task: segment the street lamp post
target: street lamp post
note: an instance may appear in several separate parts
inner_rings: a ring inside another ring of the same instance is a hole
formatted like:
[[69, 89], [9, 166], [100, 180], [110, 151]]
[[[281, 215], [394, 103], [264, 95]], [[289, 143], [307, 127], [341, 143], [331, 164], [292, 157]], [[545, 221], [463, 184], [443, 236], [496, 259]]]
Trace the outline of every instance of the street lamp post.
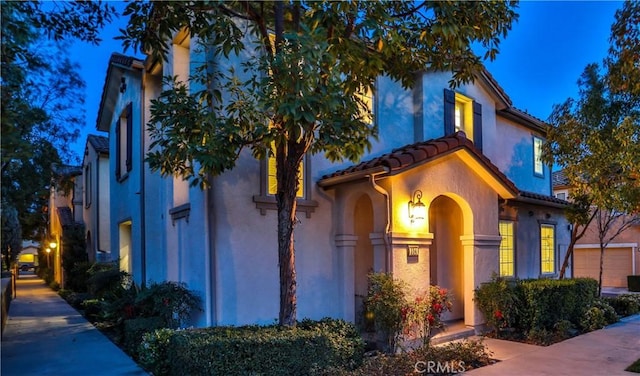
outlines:
[[51, 250], [50, 248], [46, 248], [46, 250], [45, 250], [47, 254], [47, 268], [50, 269], [50, 254]]

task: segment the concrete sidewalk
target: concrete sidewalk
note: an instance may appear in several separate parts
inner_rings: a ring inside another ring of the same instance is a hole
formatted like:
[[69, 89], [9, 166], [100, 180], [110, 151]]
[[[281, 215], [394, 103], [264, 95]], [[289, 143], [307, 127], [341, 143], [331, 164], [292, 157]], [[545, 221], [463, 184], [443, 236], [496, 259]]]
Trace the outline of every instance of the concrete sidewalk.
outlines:
[[550, 346], [544, 347], [488, 338], [483, 340], [489, 350], [493, 352], [493, 357], [502, 361], [495, 364], [464, 373], [475, 376], [510, 375], [622, 375], [631, 376], [636, 374], [624, 370], [640, 357], [640, 314], [625, 318], [620, 322], [603, 329], [581, 335]]
[[33, 275], [21, 275], [17, 282], [17, 298], [11, 302], [7, 324], [1, 340], [1, 361], [0, 372], [2, 376], [27, 375], [148, 375], [136, 363], [54, 292], [44, 284], [42, 280]]

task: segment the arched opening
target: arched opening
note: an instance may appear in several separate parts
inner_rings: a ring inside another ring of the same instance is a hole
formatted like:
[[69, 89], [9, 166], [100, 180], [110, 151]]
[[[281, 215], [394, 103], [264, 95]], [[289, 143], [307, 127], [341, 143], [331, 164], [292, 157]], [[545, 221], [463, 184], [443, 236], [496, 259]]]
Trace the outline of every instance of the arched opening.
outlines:
[[453, 299], [453, 305], [452, 312], [443, 314], [443, 320], [455, 320], [464, 318], [464, 252], [460, 238], [463, 233], [463, 212], [459, 205], [451, 198], [444, 196], [439, 196], [432, 201], [429, 210], [429, 217], [430, 231], [434, 236], [430, 251], [429, 259], [430, 283], [448, 289]]
[[356, 323], [362, 324], [363, 314], [363, 301], [367, 294], [368, 286], [368, 274], [373, 271], [374, 261], [374, 254], [373, 249], [369, 235], [373, 232], [374, 226], [374, 221], [373, 208], [371, 200], [367, 195], [362, 195], [357, 199], [354, 211], [354, 235], [358, 236], [354, 252], [354, 271], [355, 315]]

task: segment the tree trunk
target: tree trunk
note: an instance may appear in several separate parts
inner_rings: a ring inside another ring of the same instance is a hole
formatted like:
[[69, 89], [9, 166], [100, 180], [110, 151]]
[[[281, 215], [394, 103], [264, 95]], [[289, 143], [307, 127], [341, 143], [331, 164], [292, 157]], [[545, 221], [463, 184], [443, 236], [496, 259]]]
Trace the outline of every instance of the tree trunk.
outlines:
[[603, 267], [603, 262], [605, 246], [601, 244], [600, 247], [600, 266], [599, 271], [598, 290], [598, 296], [600, 296], [602, 291], [602, 287]]
[[564, 279], [567, 267], [568, 267], [569, 261], [573, 253], [574, 249], [574, 247], [578, 239], [576, 237], [577, 233], [577, 229], [574, 225], [574, 227], [572, 231], [570, 243], [568, 247], [560, 270], [559, 279]]
[[278, 189], [276, 194], [278, 214], [278, 254], [280, 285], [280, 301], [279, 324], [283, 326], [295, 326], [297, 317], [297, 286], [295, 262], [294, 233], [294, 227], [296, 223], [296, 198], [298, 187], [298, 173], [302, 159], [302, 155], [298, 149], [299, 145], [294, 142], [289, 142], [286, 149], [283, 145], [277, 147], [276, 155], [277, 179]]

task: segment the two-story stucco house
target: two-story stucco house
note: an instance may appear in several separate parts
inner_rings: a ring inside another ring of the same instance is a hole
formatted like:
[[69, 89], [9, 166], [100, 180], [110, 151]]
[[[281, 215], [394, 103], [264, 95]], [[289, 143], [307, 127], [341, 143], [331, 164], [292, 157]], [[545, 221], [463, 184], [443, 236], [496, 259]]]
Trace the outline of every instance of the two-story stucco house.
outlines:
[[64, 187], [59, 184], [52, 184], [50, 189], [49, 204], [49, 245], [50, 253], [47, 257], [51, 262], [51, 268], [53, 272], [54, 281], [64, 288], [64, 272], [62, 266], [62, 256], [65, 251], [64, 244], [62, 241], [64, 233], [68, 228], [83, 224], [82, 213], [83, 193], [82, 166], [75, 166], [61, 165], [59, 166], [53, 166], [53, 178], [56, 183], [65, 181]]
[[87, 254], [90, 261], [111, 261], [110, 232], [110, 218], [109, 141], [107, 137], [96, 135], [88, 135], [86, 143], [82, 167], [83, 189], [83, 221], [85, 225]]
[[[358, 321], [368, 271], [388, 271], [418, 289], [434, 283], [452, 290], [455, 308], [447, 318], [474, 327], [484, 322], [473, 302], [473, 290], [494, 274], [516, 278], [554, 278], [569, 241], [568, 225], [562, 211], [565, 202], [552, 197], [550, 168], [540, 161], [541, 146], [545, 136], [545, 123], [513, 107], [510, 98], [488, 72], [480, 71], [474, 82], [450, 91], [448, 73], [428, 72], [418, 75], [412, 91], [387, 78], [379, 77], [371, 104], [380, 136], [359, 164], [331, 163], [321, 155], [308, 156], [304, 162], [295, 232], [298, 303], [298, 316], [317, 319], [326, 316]], [[234, 169], [211, 179], [211, 189], [202, 191], [177, 178], [163, 178], [151, 172], [144, 160], [151, 143], [147, 129], [150, 103], [162, 91], [162, 75], [189, 76], [196, 51], [187, 36], [180, 34], [174, 39], [168, 61], [143, 60], [116, 54], [110, 60], [96, 127], [110, 134], [111, 253], [119, 257], [122, 269], [132, 273], [136, 281], [182, 280], [203, 298], [204, 312], [193, 320], [196, 325], [271, 323], [278, 317], [279, 291], [275, 200], [270, 190], [273, 180], [269, 161], [255, 160], [248, 152], [241, 154]], [[225, 66], [241, 64], [240, 56], [225, 61]]]

